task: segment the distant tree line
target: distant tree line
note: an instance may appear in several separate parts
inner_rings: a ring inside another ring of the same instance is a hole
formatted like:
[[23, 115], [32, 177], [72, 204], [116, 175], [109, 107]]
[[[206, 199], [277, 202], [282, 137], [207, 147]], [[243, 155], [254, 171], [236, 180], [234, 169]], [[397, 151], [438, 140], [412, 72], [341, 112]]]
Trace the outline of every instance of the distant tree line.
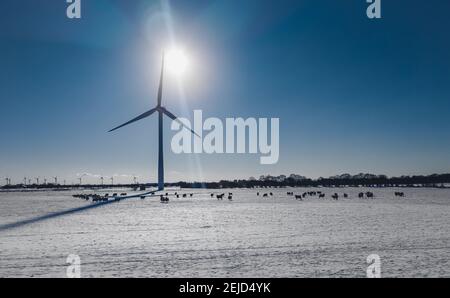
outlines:
[[339, 187], [343, 186], [356, 187], [364, 186], [362, 187], [446, 187], [442, 184], [450, 183], [450, 174], [434, 174], [427, 176], [413, 176], [389, 177], [382, 175], [379, 176], [371, 175], [363, 177], [336, 177], [313, 179], [308, 178], [296, 179], [291, 177], [287, 177], [283, 180], [277, 179], [261, 179], [235, 180], [231, 181], [223, 180], [216, 182], [198, 183], [178, 182], [172, 186], [180, 186], [184, 188], [209, 188], [213, 189], [226, 188], [240, 188], [273, 187]]

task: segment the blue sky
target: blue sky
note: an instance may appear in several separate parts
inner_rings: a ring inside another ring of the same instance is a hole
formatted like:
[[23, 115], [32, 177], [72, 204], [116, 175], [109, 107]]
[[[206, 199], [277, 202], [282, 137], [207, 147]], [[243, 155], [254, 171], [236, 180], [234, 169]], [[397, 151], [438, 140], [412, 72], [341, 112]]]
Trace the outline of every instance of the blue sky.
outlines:
[[47, 177], [57, 176], [75, 182], [77, 173], [89, 173], [110, 176], [116, 174], [125, 176], [118, 181], [128, 182], [127, 175], [139, 175], [144, 181], [156, 180], [157, 154], [157, 117], [150, 118], [111, 134], [106, 133], [109, 129], [151, 108], [155, 103], [161, 52], [172, 38], [192, 57], [192, 71], [183, 83], [185, 98], [180, 98], [176, 80], [167, 76], [163, 104], [177, 115], [191, 118], [193, 109], [202, 109], [205, 117], [280, 117], [280, 160], [275, 166], [259, 165], [259, 155], [175, 155], [170, 150], [170, 121], [165, 122], [166, 180], [207, 180], [243, 178], [265, 174], [297, 173], [311, 177], [328, 176], [340, 173], [368, 172], [391, 175], [441, 173], [450, 171], [450, 39], [448, 34], [450, 3], [445, 0], [421, 1], [382, 1], [382, 20], [369, 20], [366, 16], [366, 0], [336, 1], [332, 0], [284, 1], [248, 0], [206, 1], [162, 1], [82, 0], [82, 20], [68, 20], [65, 15], [66, 3], [62, 0], [2, 0], [0, 6], [0, 177], [10, 176], [17, 181], [25, 177]]

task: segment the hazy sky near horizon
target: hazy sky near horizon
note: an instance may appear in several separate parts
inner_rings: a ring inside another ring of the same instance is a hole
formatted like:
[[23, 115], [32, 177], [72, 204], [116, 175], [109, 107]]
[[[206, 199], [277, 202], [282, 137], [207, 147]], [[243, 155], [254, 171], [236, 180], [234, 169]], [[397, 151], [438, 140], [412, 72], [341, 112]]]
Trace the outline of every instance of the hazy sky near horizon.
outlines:
[[[270, 173], [274, 175], [296, 173], [311, 177], [364, 172], [392, 175], [450, 172], [450, 37], [448, 33], [450, 2], [445, 0], [419, 1], [382, 1], [382, 20], [369, 20], [366, 15], [366, 0], [337, 1], [333, 0], [278, 1], [254, 0], [162, 0], [82, 0], [82, 20], [69, 20], [65, 15], [66, 0], [1, 0], [0, 9], [0, 177], [10, 176], [17, 182], [24, 177], [60, 177], [75, 182], [77, 173], [90, 173], [103, 176], [122, 175], [119, 181], [130, 182], [129, 175], [137, 175], [146, 181], [156, 179], [157, 159], [157, 117], [151, 117], [113, 133], [106, 131], [155, 106], [161, 53], [172, 38], [190, 55], [192, 67], [182, 83], [185, 97], [180, 97], [178, 81], [167, 74], [163, 104], [178, 116], [193, 118], [193, 109], [202, 109], [205, 117], [280, 117], [280, 159], [276, 165], [259, 165], [259, 155], [224, 154], [220, 155], [175, 155], [170, 150], [170, 121], [165, 120], [165, 151], [166, 181], [234, 179]], [[94, 183], [99, 179], [85, 177]]]

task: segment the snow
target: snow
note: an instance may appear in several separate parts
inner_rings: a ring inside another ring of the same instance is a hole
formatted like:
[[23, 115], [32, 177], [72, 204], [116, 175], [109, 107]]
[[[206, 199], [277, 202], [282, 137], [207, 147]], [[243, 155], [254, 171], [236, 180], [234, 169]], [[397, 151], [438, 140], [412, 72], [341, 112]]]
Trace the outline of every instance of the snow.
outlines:
[[[73, 198], [70, 192], [0, 193], [0, 277], [66, 277], [66, 259], [69, 254], [80, 255], [82, 277], [365, 277], [367, 265], [366, 258], [371, 254], [380, 254], [382, 277], [450, 277], [450, 189], [408, 188], [365, 189], [361, 188], [319, 188], [328, 195], [326, 199], [308, 198], [301, 202], [285, 194], [289, 191], [299, 194], [316, 189], [287, 189], [225, 190], [221, 192], [234, 192], [233, 201], [210, 198], [211, 190], [182, 190], [181, 192], [196, 192], [193, 198], [171, 198], [170, 204], [161, 204], [158, 198], [132, 199], [43, 219], [39, 217], [50, 213], [94, 205], [89, 202]], [[376, 199], [357, 199], [357, 193], [367, 191], [375, 192]], [[336, 193], [349, 193], [349, 199], [331, 200], [330, 195]], [[28, 219], [38, 220], [15, 227], [5, 225]], [[255, 194], [259, 192], [274, 192], [274, 197], [262, 198]], [[394, 198], [394, 191], [405, 191], [405, 198]]]

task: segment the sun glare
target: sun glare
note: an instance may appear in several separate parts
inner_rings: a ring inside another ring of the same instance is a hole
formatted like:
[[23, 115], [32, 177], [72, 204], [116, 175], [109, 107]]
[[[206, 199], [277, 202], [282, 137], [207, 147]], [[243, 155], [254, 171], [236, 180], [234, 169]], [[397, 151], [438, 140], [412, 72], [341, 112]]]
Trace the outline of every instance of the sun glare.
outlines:
[[186, 55], [183, 50], [177, 49], [172, 49], [165, 54], [165, 60], [166, 66], [168, 70], [176, 75], [181, 75], [185, 73], [188, 67], [189, 63], [189, 61]]

